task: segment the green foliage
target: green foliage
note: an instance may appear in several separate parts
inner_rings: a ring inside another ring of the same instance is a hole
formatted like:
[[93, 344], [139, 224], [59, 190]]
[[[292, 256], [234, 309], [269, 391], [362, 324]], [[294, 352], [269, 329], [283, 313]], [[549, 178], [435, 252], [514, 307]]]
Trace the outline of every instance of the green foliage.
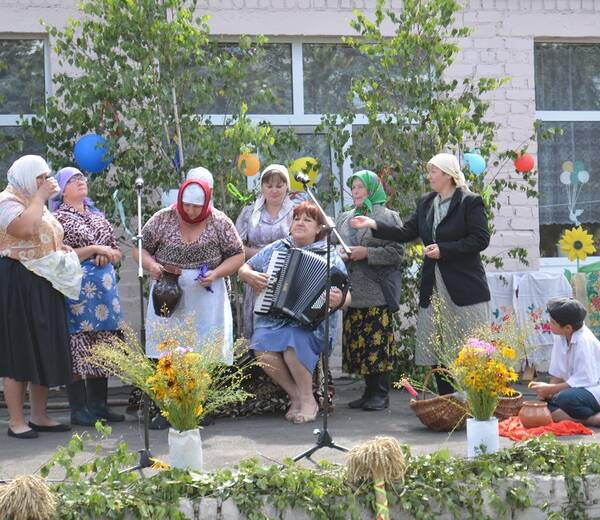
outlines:
[[[54, 464], [61, 466], [65, 472], [65, 480], [52, 487], [59, 500], [60, 519], [104, 518], [125, 518], [128, 513], [137, 518], [175, 519], [184, 517], [178, 511], [180, 498], [195, 500], [207, 497], [234, 501], [246, 519], [256, 520], [268, 518], [264, 503], [279, 511], [287, 509], [305, 510], [311, 518], [326, 520], [361, 518], [361, 509], [374, 509], [373, 485], [368, 481], [354, 488], [346, 482], [344, 468], [322, 462], [316, 470], [301, 467], [288, 460], [281, 464], [262, 468], [255, 459], [244, 460], [235, 469], [225, 469], [215, 473], [198, 473], [172, 469], [141, 479], [137, 473], [123, 471], [135, 457], [122, 442], [114, 452], [101, 456], [99, 449], [94, 460], [76, 464], [73, 459], [80, 456], [90, 435], [75, 435], [67, 447], [60, 448], [50, 463], [41, 469], [45, 477]], [[505, 514], [509, 507], [523, 509], [533, 505], [530, 496], [532, 485], [529, 477], [532, 473], [546, 475], [564, 475], [568, 490], [569, 502], [563, 514], [568, 518], [585, 518], [582, 479], [587, 475], [600, 473], [600, 447], [596, 444], [572, 444], [561, 442], [550, 436], [546, 436], [526, 441], [498, 453], [471, 460], [451, 457], [446, 448], [425, 456], [412, 456], [408, 448], [404, 448], [408, 466], [402, 487], [387, 486], [390, 507], [399, 508], [419, 519], [429, 519], [447, 512], [454, 518], [492, 518], [497, 514]], [[509, 478], [513, 483], [508, 489], [502, 481]], [[548, 511], [550, 517], [560, 517]], [[98, 425], [104, 435], [108, 432]]]
[[[134, 178], [143, 176], [149, 194], [146, 208], [146, 217], [157, 209], [158, 198], [152, 189], [177, 187], [188, 168], [202, 165], [215, 174], [216, 201], [220, 208], [234, 216], [241, 204], [234, 198], [226, 199], [226, 185], [230, 182], [245, 191], [245, 179], [235, 168], [235, 162], [242, 147], [250, 144], [267, 159], [276, 153], [276, 147], [289, 142], [289, 135], [275, 130], [265, 123], [251, 125], [244, 100], [249, 72], [263, 54], [264, 38], [241, 37], [237, 46], [225, 46], [209, 38], [208, 16], [195, 17], [196, 1], [179, 0], [123, 2], [112, 0], [85, 0], [80, 4], [81, 20], [71, 19], [63, 30], [48, 25], [47, 29], [60, 65], [67, 70], [54, 74], [55, 95], [48, 100], [45, 112], [31, 123], [37, 139], [48, 146], [48, 155], [54, 166], [59, 167], [73, 163], [72, 149], [79, 137], [89, 132], [101, 134], [109, 140], [109, 148], [114, 160], [110, 170], [93, 176], [90, 189], [98, 205], [110, 214], [112, 193], [117, 187], [128, 216], [134, 215]], [[204, 114], [221, 104], [229, 115], [221, 126], [215, 126]], [[254, 101], [273, 98], [267, 87], [253, 91]]]

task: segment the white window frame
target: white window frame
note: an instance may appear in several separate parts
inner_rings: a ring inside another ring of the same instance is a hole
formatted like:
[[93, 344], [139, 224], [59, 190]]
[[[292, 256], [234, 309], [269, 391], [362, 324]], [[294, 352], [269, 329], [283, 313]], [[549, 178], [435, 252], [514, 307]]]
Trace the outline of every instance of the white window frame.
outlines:
[[[570, 111], [566, 110], [536, 110], [536, 119], [545, 122], [596, 122], [600, 121], [600, 111], [595, 111], [587, 110], [583, 111], [579, 110]], [[539, 263], [541, 269], [548, 272], [563, 272], [566, 268], [572, 272], [577, 272], [577, 265], [576, 261], [570, 262], [567, 257], [544, 257], [540, 256]], [[566, 39], [536, 39], [534, 43], [575, 44], [594, 44], [600, 46], [600, 41], [595, 41], [570, 39]], [[585, 264], [600, 261], [600, 256], [589, 256]]]

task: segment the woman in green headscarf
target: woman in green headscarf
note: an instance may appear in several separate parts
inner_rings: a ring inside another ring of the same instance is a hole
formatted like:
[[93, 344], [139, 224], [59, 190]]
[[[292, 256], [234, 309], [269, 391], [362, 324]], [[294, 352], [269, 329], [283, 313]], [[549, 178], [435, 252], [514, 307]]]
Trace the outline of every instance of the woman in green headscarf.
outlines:
[[393, 226], [402, 226], [398, 213], [385, 207], [387, 198], [379, 178], [374, 172], [363, 170], [353, 174], [348, 181], [354, 204], [352, 209], [341, 214], [337, 220], [338, 231], [352, 251], [350, 257], [342, 256], [346, 262], [352, 287], [352, 304], [345, 313], [343, 328], [343, 372], [364, 376], [365, 388], [362, 397], [349, 403], [349, 407], [367, 410], [383, 410], [389, 406], [390, 374], [394, 365], [396, 344], [394, 340], [392, 314], [397, 308], [394, 299], [400, 296], [389, 289], [395, 285], [390, 280], [398, 278], [404, 250], [400, 244], [386, 240], [374, 239], [370, 229], [358, 230], [350, 227], [350, 220], [354, 217], [360, 215], [384, 221]]

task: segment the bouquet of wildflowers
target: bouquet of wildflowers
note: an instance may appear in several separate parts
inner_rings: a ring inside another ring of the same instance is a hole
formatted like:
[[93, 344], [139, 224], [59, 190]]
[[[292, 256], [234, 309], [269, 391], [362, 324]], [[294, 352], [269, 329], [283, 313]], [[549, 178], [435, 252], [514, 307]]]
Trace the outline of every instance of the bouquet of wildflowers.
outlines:
[[475, 338], [469, 338], [450, 367], [455, 377], [457, 383], [465, 393], [472, 414], [475, 419], [483, 421], [491, 418], [497, 405], [500, 396], [510, 396], [516, 394], [510, 385], [518, 379], [518, 375], [511, 366], [517, 355], [516, 351], [505, 343], [500, 341], [492, 343]]
[[[96, 345], [88, 359], [91, 364], [100, 368], [143, 391], [157, 404], [174, 429], [181, 431], [195, 429], [203, 416], [231, 403], [243, 401], [251, 395], [241, 388], [241, 383], [247, 376], [247, 370], [251, 363], [230, 367], [222, 363], [219, 341], [200, 345], [196, 338], [196, 331], [193, 318], [188, 318], [178, 326], [171, 324], [160, 331], [163, 338], [159, 345], [160, 357], [156, 363], [147, 357], [134, 331], [125, 326], [123, 339], [117, 339], [109, 343], [104, 342]], [[243, 351], [238, 349], [238, 356], [242, 357]]]

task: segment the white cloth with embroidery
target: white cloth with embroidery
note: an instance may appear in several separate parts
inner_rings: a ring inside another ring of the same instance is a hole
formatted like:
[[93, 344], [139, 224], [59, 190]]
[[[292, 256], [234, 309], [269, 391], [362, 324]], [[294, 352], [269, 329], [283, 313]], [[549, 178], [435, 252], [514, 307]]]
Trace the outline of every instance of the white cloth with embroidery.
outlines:
[[77, 299], [80, 293], [83, 273], [79, 259], [75, 252], [56, 251], [38, 259], [20, 261], [27, 269], [48, 280], [54, 288], [69, 298], [73, 299]]

